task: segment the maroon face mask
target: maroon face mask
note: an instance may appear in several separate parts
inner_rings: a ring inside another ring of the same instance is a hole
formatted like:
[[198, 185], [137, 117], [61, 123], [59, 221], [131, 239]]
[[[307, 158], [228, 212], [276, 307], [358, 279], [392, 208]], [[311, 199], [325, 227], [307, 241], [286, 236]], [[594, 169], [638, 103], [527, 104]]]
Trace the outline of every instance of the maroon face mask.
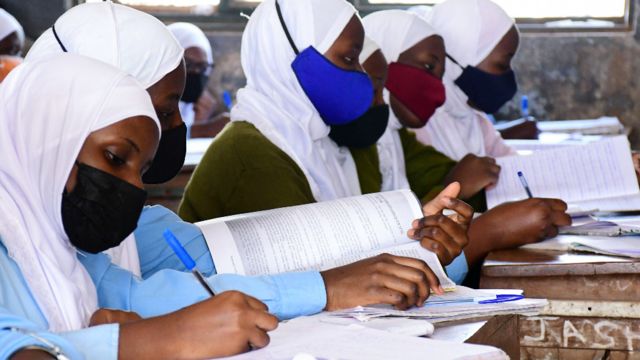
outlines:
[[387, 81], [385, 86], [393, 96], [397, 99], [421, 120], [425, 124], [438, 108], [444, 104], [446, 98], [444, 85], [441, 80], [424, 70], [413, 66], [394, 62], [389, 65]]

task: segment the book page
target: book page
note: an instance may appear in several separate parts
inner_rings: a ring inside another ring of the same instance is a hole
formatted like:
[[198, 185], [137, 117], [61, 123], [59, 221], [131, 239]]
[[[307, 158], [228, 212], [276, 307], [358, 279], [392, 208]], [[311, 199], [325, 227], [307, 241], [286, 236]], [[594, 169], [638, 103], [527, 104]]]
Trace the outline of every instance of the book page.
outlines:
[[594, 199], [635, 194], [640, 192], [632, 161], [629, 142], [625, 136], [617, 136], [581, 146], [562, 148], [534, 153], [528, 156], [509, 156], [495, 159], [502, 168], [497, 186], [487, 191], [487, 206], [491, 208], [505, 202], [526, 199], [527, 195], [517, 173], [522, 170], [534, 197], [559, 198], [569, 203]]
[[330, 263], [336, 259], [362, 258], [362, 254], [400, 244], [414, 242], [405, 235], [413, 220], [422, 217], [421, 206], [413, 193], [407, 190], [373, 194], [324, 202], [246, 214], [197, 223], [202, 230], [215, 262], [218, 273], [233, 273], [249, 275], [271, 274], [284, 272], [322, 268], [323, 264]]
[[277, 329], [269, 333], [271, 340], [267, 347], [225, 359], [238, 359], [283, 360], [296, 359], [296, 355], [307, 354], [304, 359], [314, 358], [319, 359], [365, 359], [370, 360], [403, 359], [408, 360], [417, 359], [443, 359], [507, 360], [508, 356], [500, 350], [489, 346], [457, 343], [453, 352], [451, 342], [427, 339], [419, 337], [396, 334], [386, 331], [369, 328], [355, 324], [341, 325], [324, 322], [322, 317], [300, 317], [281, 324]]
[[620, 196], [582, 201], [572, 202], [569, 206], [583, 209], [595, 209], [601, 212], [631, 211], [640, 210], [640, 193], [637, 194]]

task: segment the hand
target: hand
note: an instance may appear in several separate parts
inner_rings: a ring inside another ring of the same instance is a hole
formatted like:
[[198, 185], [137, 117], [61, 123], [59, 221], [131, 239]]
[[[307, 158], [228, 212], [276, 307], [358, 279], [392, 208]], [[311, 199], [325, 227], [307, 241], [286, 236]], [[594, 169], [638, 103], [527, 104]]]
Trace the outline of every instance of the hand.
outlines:
[[134, 358], [170, 358], [183, 359], [208, 358], [229, 356], [248, 351], [252, 348], [262, 348], [270, 342], [267, 332], [277, 328], [278, 321], [276, 317], [268, 313], [266, 305], [256, 299], [236, 291], [227, 291], [214, 297], [167, 315], [122, 325], [120, 334], [119, 359]]
[[472, 154], [468, 154], [450, 171], [445, 179], [445, 186], [455, 181], [461, 183], [461, 192], [459, 198], [464, 199], [469, 199], [485, 188], [489, 188], [497, 184], [501, 167], [497, 165], [495, 159], [488, 157], [478, 157]]
[[218, 105], [218, 103], [211, 93], [206, 89], [205, 89], [194, 105], [194, 113], [195, 111], [194, 123], [205, 122], [211, 118], [215, 111]]
[[[463, 249], [468, 243], [467, 231], [474, 212], [472, 207], [460, 200], [456, 198], [460, 192], [460, 183], [454, 182], [447, 187], [435, 198], [423, 206], [423, 210], [424, 218], [416, 220], [412, 223], [412, 228], [407, 232], [408, 237], [421, 242], [421, 245], [426, 249], [436, 253], [442, 265], [448, 265], [461, 253]], [[447, 215], [443, 215], [444, 209], [453, 211], [453, 214]]]
[[488, 211], [473, 221], [469, 231], [470, 243], [465, 252], [470, 263], [484, 257], [491, 251], [516, 247], [556, 236], [560, 226], [567, 226], [571, 224], [571, 217], [566, 213], [567, 204], [561, 200], [551, 199], [532, 198], [530, 199], [502, 204]]
[[538, 130], [536, 122], [531, 120], [526, 120], [518, 124], [501, 130], [500, 129], [500, 134], [503, 139], [538, 139], [539, 130]]
[[142, 319], [137, 313], [133, 312], [129, 312], [117, 310], [105, 309], [104, 308], [96, 311], [92, 316], [90, 320], [89, 326], [95, 326], [107, 324], [124, 324], [137, 321]]
[[431, 269], [422, 260], [385, 254], [381, 254], [375, 257], [366, 259], [344, 266], [321, 272], [327, 290], [327, 301], [326, 310], [335, 310], [381, 303], [394, 305], [397, 309], [406, 309], [412, 306], [422, 306], [430, 294], [430, 288], [439, 295], [444, 293], [438, 279]]

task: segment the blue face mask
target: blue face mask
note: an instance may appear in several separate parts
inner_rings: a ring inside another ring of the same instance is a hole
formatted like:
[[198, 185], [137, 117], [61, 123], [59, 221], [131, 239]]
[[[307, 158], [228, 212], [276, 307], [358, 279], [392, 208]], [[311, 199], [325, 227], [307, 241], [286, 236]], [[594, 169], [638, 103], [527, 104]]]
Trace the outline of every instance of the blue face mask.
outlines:
[[328, 125], [342, 125], [347, 124], [357, 119], [367, 111], [373, 102], [374, 91], [373, 86], [368, 76], [364, 72], [345, 70], [335, 65], [311, 46], [299, 52], [292, 39], [285, 24], [278, 2], [276, 0], [276, 7], [279, 18], [286, 35], [292, 48], [297, 55], [291, 65], [301, 87], [324, 121]]
[[505, 103], [512, 99], [517, 91], [517, 83], [514, 72], [511, 70], [503, 74], [499, 75], [490, 74], [472, 66], [463, 67], [451, 57], [447, 55], [448, 58], [463, 69], [462, 73], [454, 82], [468, 97], [471, 102], [479, 109], [484, 112], [490, 114], [497, 112]]

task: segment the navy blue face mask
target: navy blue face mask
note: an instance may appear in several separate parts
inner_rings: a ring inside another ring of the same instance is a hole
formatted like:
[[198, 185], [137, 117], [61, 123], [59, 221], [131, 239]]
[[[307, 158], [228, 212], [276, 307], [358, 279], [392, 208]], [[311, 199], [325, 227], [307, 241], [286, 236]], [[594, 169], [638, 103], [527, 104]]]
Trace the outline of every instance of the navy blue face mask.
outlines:
[[507, 102], [512, 99], [517, 91], [517, 83], [514, 72], [510, 70], [503, 74], [499, 75], [491, 74], [472, 66], [463, 67], [451, 57], [447, 53], [447, 57], [463, 69], [462, 73], [454, 82], [468, 97], [475, 107], [486, 113], [491, 114], [496, 112]]
[[352, 122], [367, 112], [373, 101], [374, 88], [366, 73], [359, 71], [352, 71], [343, 69], [335, 65], [320, 53], [312, 45], [301, 52], [296, 47], [284, 21], [278, 2], [276, 0], [276, 8], [283, 29], [292, 48], [297, 55], [291, 65], [301, 87], [324, 121], [328, 125], [343, 125]]

